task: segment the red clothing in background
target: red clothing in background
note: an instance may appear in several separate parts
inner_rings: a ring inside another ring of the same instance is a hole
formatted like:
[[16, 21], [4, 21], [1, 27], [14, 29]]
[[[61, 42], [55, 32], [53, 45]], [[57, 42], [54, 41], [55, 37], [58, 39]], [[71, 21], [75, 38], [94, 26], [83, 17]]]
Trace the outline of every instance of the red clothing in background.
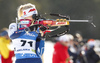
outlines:
[[2, 63], [14, 63], [12, 62], [12, 58], [14, 55], [14, 51], [10, 51], [9, 53], [9, 57], [6, 59], [2, 57], [4, 56], [1, 56], [1, 59]]
[[66, 46], [64, 46], [58, 42], [54, 45], [54, 51], [52, 61], [54, 63], [66, 63], [66, 60], [69, 59], [69, 55], [67, 49], [68, 51], [68, 47]]

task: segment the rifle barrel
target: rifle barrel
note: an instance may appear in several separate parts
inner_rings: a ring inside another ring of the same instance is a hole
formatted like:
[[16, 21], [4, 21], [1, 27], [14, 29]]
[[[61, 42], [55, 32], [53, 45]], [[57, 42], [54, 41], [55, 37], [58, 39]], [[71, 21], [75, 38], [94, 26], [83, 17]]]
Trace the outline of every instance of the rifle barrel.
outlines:
[[89, 22], [89, 20], [67, 20], [70, 22]]

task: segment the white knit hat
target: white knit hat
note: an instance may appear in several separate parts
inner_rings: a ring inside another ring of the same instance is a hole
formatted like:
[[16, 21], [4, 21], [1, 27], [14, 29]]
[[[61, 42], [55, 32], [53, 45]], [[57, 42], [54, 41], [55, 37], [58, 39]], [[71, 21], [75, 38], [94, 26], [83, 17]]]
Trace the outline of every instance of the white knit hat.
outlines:
[[69, 36], [68, 35], [64, 35], [59, 37], [59, 41], [64, 42], [69, 42], [70, 40]]

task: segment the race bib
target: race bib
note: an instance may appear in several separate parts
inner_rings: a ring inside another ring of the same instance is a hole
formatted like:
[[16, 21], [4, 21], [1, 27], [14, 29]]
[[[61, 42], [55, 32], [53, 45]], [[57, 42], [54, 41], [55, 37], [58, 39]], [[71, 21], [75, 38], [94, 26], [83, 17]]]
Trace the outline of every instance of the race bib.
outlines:
[[14, 39], [12, 40], [14, 47], [15, 54], [18, 53], [28, 53], [35, 54], [35, 47], [36, 41], [34, 40], [28, 39], [24, 39], [20, 38], [22, 39]]

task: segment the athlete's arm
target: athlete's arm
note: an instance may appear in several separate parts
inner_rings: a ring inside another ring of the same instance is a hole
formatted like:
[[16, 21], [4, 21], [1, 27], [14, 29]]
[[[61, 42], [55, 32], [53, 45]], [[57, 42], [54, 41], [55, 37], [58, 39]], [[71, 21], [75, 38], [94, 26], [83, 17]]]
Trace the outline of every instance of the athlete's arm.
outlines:
[[41, 38], [41, 34], [39, 34], [36, 41], [36, 54], [40, 56], [41, 57], [43, 55], [44, 51], [45, 40]]
[[9, 25], [9, 29], [8, 34], [11, 39], [14, 39], [18, 37], [22, 34], [22, 31], [24, 34], [25, 30], [17, 30], [17, 24], [16, 23], [12, 23]]
[[9, 30], [8, 34], [11, 39], [14, 39], [18, 37], [26, 32], [36, 31], [38, 28], [38, 26], [41, 26], [39, 24], [31, 26], [21, 30], [17, 29], [17, 24], [15, 23], [11, 23], [9, 26]]

